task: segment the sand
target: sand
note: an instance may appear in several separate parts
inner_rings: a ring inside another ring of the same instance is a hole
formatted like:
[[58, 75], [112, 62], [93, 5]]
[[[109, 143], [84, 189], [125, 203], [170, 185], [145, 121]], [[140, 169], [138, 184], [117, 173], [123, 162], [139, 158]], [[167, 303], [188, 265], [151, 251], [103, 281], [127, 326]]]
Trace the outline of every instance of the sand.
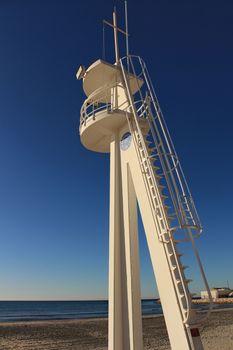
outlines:
[[[107, 350], [107, 320], [102, 319], [100, 320], [79, 320], [31, 322], [9, 323], [0, 323], [0, 350], [51, 350], [49, 349], [64, 350], [70, 349], [75, 350]], [[233, 350], [233, 310], [213, 312], [203, 328], [200, 329], [204, 347], [205, 350]], [[162, 350], [166, 350], [170, 349], [163, 316], [159, 317], [151, 317], [143, 318], [144, 349], [148, 350], [153, 349]]]

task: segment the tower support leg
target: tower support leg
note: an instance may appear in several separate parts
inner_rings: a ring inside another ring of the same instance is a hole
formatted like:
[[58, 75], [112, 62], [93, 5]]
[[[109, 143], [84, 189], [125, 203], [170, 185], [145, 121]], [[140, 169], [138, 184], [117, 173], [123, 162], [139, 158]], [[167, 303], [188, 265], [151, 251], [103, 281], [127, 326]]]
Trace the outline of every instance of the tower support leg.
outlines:
[[129, 332], [130, 342], [130, 350], [143, 350], [142, 327], [141, 304], [140, 272], [139, 246], [138, 241], [138, 229], [137, 206], [136, 196], [128, 163], [121, 163], [122, 170], [122, 184], [123, 206], [124, 225], [125, 241], [126, 263], [127, 281], [128, 303]]
[[108, 336], [108, 350], [129, 350], [128, 310], [127, 293], [126, 270], [125, 254], [124, 233], [123, 216], [122, 193], [121, 168], [119, 144], [119, 139], [116, 133], [112, 138], [110, 148], [110, 212], [109, 247], [109, 313]]

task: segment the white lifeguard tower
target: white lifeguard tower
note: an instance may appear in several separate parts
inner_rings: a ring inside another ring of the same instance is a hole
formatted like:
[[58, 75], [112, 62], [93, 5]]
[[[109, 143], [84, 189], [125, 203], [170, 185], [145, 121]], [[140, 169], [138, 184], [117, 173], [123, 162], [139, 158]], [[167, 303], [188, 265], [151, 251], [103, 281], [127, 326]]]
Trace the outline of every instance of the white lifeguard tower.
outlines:
[[[113, 14], [113, 25], [105, 21], [114, 31], [116, 62], [112, 64], [99, 59], [86, 70], [81, 65], [76, 77], [83, 80], [83, 88], [87, 97], [81, 109], [80, 126], [80, 136], [83, 146], [90, 150], [97, 152], [110, 153], [110, 219], [109, 270], [109, 350], [143, 350], [139, 264], [137, 206], [138, 203], [144, 227], [151, 259], [172, 350], [199, 350], [203, 348], [198, 328], [203, 317], [192, 307], [192, 297], [188, 285], [190, 281], [185, 275], [185, 267], [182, 261], [182, 253], [179, 249], [179, 244], [185, 241], [190, 242], [195, 254], [205, 286], [211, 301], [211, 296], [208, 285], [194, 241], [195, 236], [201, 234], [201, 225], [186, 181], [172, 141], [161, 111], [146, 65], [140, 57], [128, 54], [127, 4], [125, 1], [126, 27], [124, 31], [117, 27], [115, 8]], [[119, 59], [117, 34], [119, 30], [126, 35], [126, 56]]]

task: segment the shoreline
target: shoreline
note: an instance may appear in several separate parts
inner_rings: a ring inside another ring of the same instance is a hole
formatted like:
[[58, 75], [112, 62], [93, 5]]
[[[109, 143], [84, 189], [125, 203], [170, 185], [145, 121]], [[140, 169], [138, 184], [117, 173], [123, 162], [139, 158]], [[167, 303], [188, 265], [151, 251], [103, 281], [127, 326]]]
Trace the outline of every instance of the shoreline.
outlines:
[[[22, 322], [0, 323], [1, 330], [0, 345], [0, 349], [9, 350], [55, 350], [53, 349], [65, 350], [69, 349], [76, 350], [107, 350], [108, 334], [108, 323], [106, 318], [96, 319], [62, 320], [32, 321]], [[221, 310], [214, 310], [209, 317], [200, 328], [200, 332], [205, 350], [233, 350], [233, 308]], [[158, 350], [170, 350], [169, 342], [167, 332], [163, 315], [149, 315], [144, 317], [142, 321], [143, 325], [144, 350], [151, 350], [156, 348]]]
[[[34, 320], [6, 321], [0, 321], [0, 327], [6, 325], [16, 325], [21, 324], [42, 323], [52, 323], [57, 322], [61, 323], [76, 322], [81, 322], [86, 321], [84, 322], [92, 321], [96, 322], [101, 321], [107, 321], [109, 317], [102, 317], [96, 318], [98, 317], [93, 318], [89, 317], [91, 318], [83, 318], [63, 319], [56, 319], [38, 320]], [[215, 309], [211, 310], [211, 315], [212, 313], [221, 312], [233, 312], [233, 307], [228, 307], [230, 308], [223, 308]], [[146, 315], [142, 315], [142, 319], [151, 319], [155, 318], [164, 317], [162, 313], [158, 314]], [[208, 309], [204, 310], [197, 310], [201, 313], [207, 313]], [[233, 350], [233, 345], [232, 348]]]

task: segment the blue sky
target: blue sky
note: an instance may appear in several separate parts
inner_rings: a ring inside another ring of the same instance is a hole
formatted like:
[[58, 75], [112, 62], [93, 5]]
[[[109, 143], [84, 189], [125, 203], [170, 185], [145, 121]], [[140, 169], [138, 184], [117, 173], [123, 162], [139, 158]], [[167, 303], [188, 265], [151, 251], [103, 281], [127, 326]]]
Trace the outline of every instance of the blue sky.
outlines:
[[[102, 19], [111, 19], [112, 1], [40, 0], [3, 0], [0, 4], [0, 41], [1, 45], [0, 66], [0, 276], [1, 280], [0, 299], [98, 299], [107, 297], [108, 257], [109, 156], [90, 152], [82, 147], [75, 129], [79, 119], [79, 111], [84, 99], [81, 83], [75, 80], [76, 69], [81, 63], [87, 66], [102, 56]], [[233, 289], [232, 260], [233, 173], [232, 156], [233, 108], [232, 104], [233, 60], [232, 36], [233, 26], [233, 5], [231, 1], [206, 1], [182, 0], [176, 1], [130, 0], [129, 5], [130, 51], [143, 57], [146, 62], [156, 89], [158, 97], [192, 191], [205, 231], [198, 244], [211, 287], [226, 285], [227, 279]], [[142, 226], [140, 222], [140, 246], [143, 298], [156, 296], [155, 285]], [[107, 32], [107, 59], [112, 60], [112, 32]], [[198, 290], [202, 287], [197, 276], [193, 289]], [[120, 16], [119, 22], [123, 27], [123, 20]]]

